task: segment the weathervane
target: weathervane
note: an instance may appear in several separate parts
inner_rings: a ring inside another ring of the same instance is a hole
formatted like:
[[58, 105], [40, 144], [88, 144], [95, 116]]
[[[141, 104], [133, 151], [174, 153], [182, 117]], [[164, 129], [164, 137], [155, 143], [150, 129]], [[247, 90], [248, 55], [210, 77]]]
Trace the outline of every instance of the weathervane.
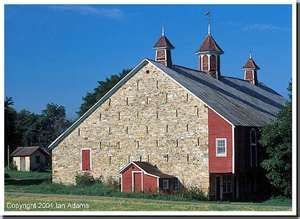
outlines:
[[161, 35], [164, 36], [165, 34], [165, 30], [163, 25], [162, 27], [162, 31]]
[[208, 17], [208, 33], [210, 36], [211, 33], [211, 29], [210, 31], [211, 27], [210, 28], [211, 24], [211, 12], [209, 11], [207, 11], [204, 15]]

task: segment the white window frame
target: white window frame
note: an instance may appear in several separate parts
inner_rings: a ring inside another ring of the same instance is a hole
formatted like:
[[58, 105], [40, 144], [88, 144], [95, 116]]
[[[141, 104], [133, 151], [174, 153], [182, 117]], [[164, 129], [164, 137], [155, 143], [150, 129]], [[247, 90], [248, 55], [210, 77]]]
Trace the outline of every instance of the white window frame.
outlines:
[[[227, 138], [216, 138], [215, 147], [216, 153], [216, 157], [227, 157]], [[225, 152], [221, 154], [218, 153], [218, 142], [220, 141], [224, 141], [225, 143]]]
[[[88, 172], [92, 171], [92, 153], [91, 148], [81, 148], [80, 155], [80, 170], [83, 172]], [[90, 156], [90, 170], [83, 170], [82, 167], [82, 151], [85, 150], [89, 150]]]

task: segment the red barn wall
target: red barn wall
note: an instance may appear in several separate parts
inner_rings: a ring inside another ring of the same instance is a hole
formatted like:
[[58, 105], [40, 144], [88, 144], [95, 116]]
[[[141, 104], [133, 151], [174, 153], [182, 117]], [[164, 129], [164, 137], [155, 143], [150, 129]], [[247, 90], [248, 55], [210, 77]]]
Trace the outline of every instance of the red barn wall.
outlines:
[[[228, 173], [232, 172], [232, 125], [225, 120], [220, 116], [210, 109], [208, 109], [208, 124], [209, 146], [209, 172], [212, 173]], [[225, 157], [216, 157], [216, 138], [226, 138], [227, 140], [227, 156]]]
[[157, 191], [157, 177], [155, 177], [144, 174], [144, 182], [143, 184], [144, 188], [144, 192], [149, 193], [156, 193]]

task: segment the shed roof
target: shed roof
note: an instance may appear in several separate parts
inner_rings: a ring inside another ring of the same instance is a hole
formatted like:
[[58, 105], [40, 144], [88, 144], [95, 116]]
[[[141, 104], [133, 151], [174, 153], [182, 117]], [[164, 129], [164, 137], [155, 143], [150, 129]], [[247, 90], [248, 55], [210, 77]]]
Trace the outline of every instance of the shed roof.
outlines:
[[164, 173], [160, 171], [156, 165], [153, 165], [148, 162], [140, 161], [132, 161], [123, 168], [122, 169], [120, 172], [121, 173], [123, 173], [127, 168], [128, 167], [132, 164], [137, 166], [144, 171], [149, 174], [162, 178], [174, 178], [175, 176], [167, 174]]
[[11, 154], [12, 157], [25, 156], [29, 156], [36, 152], [38, 150], [39, 150], [43, 153], [47, 155], [49, 155], [48, 151], [45, 151], [47, 150], [39, 146], [29, 146], [27, 147], [17, 147]]
[[177, 65], [174, 65], [170, 68], [163, 65], [150, 59], [144, 59], [129, 73], [110, 90], [95, 104], [83, 115], [76, 121], [71, 126], [49, 145], [49, 149], [53, 149], [60, 142], [103, 103], [108, 99], [122, 86], [143, 67], [147, 64], [151, 63], [181, 86], [197, 97], [209, 107], [220, 115], [233, 125], [240, 126], [261, 127], [275, 119], [279, 111], [281, 110], [285, 103], [285, 99], [273, 90], [260, 82], [256, 85], [254, 85], [245, 80], [237, 78], [221, 76], [217, 80], [206, 73], [200, 71]]

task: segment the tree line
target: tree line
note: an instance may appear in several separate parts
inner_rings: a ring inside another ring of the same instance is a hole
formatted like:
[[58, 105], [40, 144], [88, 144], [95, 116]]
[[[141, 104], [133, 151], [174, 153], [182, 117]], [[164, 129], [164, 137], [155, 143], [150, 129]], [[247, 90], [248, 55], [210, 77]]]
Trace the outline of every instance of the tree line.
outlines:
[[34, 113], [24, 109], [18, 112], [14, 107], [14, 103], [12, 97], [6, 97], [5, 102], [5, 145], [5, 166], [7, 163], [8, 149], [10, 153], [14, 150], [19, 146], [23, 147], [30, 146], [37, 146], [46, 147], [68, 127], [72, 122], [66, 118], [65, 107], [52, 103], [47, 104], [46, 107], [40, 114]]

